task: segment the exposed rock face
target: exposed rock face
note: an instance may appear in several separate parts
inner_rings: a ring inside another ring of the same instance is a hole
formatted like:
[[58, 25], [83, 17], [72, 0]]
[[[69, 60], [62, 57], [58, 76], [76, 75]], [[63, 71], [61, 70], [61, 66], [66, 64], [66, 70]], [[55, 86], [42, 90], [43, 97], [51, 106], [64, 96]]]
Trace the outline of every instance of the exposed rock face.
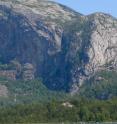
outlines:
[[0, 85], [0, 97], [7, 97], [8, 95], [8, 90], [6, 86], [4, 85]]
[[32, 80], [35, 78], [34, 73], [34, 68], [32, 64], [28, 63], [26, 63], [25, 65], [24, 63], [23, 70], [22, 74], [23, 72], [22, 76], [25, 81]]
[[58, 90], [68, 90], [73, 88], [74, 91], [77, 92], [79, 86], [83, 83], [86, 78], [88, 78], [97, 71], [108, 66], [110, 66], [115, 69], [117, 68], [117, 20], [113, 17], [109, 15], [102, 13], [96, 13], [88, 16], [84, 16], [64, 6], [52, 2], [40, 0], [21, 0], [14, 1], [10, 0], [4, 0], [4, 2], [1, 0], [0, 3], [0, 49], [1, 58], [0, 58], [3, 63], [7, 63], [12, 60], [16, 58], [21, 64], [27, 63], [31, 63], [36, 69], [36, 76], [42, 78], [47, 87], [51, 89]]
[[16, 71], [14, 70], [0, 70], [0, 77], [6, 77], [8, 79], [12, 80], [16, 80]]
[[[89, 65], [86, 69], [90, 71], [94, 70], [98, 70], [99, 68], [99, 66], [103, 66], [105, 64], [111, 64], [116, 65], [117, 61], [117, 20], [112, 18], [111, 16], [97, 13], [97, 14], [89, 16], [93, 24], [92, 27], [93, 28], [90, 41], [91, 46], [88, 52], [89, 60], [88, 66]], [[90, 69], [92, 70], [89, 70]]]

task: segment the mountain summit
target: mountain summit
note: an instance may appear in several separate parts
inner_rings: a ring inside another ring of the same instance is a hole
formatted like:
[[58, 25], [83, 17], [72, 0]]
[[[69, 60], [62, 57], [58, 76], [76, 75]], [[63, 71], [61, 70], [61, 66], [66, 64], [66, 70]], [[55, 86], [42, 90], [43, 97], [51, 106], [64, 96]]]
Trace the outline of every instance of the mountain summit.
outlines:
[[108, 69], [111, 70], [117, 70], [117, 19], [107, 14], [101, 13], [96, 13], [86, 16], [82, 15], [67, 7], [57, 3], [44, 0], [0, 0], [0, 62], [4, 64], [9, 64], [11, 61], [16, 60], [23, 66], [24, 64], [29, 63], [34, 66], [35, 73], [35, 77], [41, 77], [45, 85], [49, 88], [53, 90], [62, 90], [76, 92], [85, 80], [88, 79], [97, 72]]

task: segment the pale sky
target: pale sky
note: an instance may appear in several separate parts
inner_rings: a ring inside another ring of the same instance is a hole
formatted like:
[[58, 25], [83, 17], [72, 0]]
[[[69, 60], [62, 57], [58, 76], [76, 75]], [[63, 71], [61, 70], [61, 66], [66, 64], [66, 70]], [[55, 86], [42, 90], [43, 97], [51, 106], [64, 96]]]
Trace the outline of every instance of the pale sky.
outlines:
[[64, 4], [64, 5], [68, 6], [73, 9], [85, 15], [90, 14], [96, 12], [101, 12], [108, 13], [116, 17], [117, 17], [117, 0], [53, 0], [53, 1]]

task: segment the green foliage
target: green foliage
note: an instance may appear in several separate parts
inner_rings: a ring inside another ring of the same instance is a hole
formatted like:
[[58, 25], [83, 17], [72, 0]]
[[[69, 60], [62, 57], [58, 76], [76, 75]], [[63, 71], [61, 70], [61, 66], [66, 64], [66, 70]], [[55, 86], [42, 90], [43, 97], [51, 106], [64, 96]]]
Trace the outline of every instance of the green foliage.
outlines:
[[7, 70], [11, 69], [11, 65], [5, 64], [0, 64], [0, 70]]
[[47, 102], [54, 99], [55, 100], [64, 100], [68, 98], [68, 94], [63, 92], [60, 92], [52, 91], [48, 89], [47, 88], [42, 82], [40, 79], [38, 79], [31, 81], [27, 81], [17, 80], [15, 81], [7, 80], [4, 78], [0, 78], [0, 84], [4, 85], [8, 88], [9, 94], [8, 93], [8, 98], [4, 99], [1, 100], [1, 96], [0, 99], [0, 103], [6, 103], [2, 101], [9, 99], [7, 100], [9, 101], [8, 103], [16, 104], [23, 103], [31, 103], [33, 101]]
[[[92, 122], [107, 122], [117, 121], [117, 97], [116, 99], [117, 93], [117, 82], [116, 84], [117, 77], [117, 73], [113, 71], [103, 71], [97, 73], [81, 87], [80, 93], [73, 97], [66, 93], [62, 92], [57, 92], [48, 90], [43, 84], [41, 80], [37, 79], [32, 81], [24, 81], [20, 80], [14, 81], [8, 80], [4, 78], [0, 78], [0, 83], [1, 85], [5, 85], [8, 89], [9, 92], [8, 97], [4, 98], [0, 97], [0, 123], [32, 123], [44, 123], [48, 122], [52, 123], [59, 122], [79, 122], [83, 121]], [[66, 101], [70, 103], [74, 107], [63, 106], [63, 102], [67, 102]], [[108, 100], [97, 100], [94, 98], [103, 99], [110, 99]]]
[[110, 99], [108, 98], [116, 97], [117, 95], [117, 72], [111, 71], [102, 71], [97, 73], [89, 80], [87, 80], [81, 88], [80, 91], [80, 96], [83, 96], [89, 98], [105, 99]]
[[71, 101], [71, 103], [73, 106], [72, 108], [68, 107], [62, 105], [62, 102], [53, 101], [44, 104], [40, 103], [25, 104], [13, 106], [5, 108], [0, 108], [0, 122], [3, 123], [43, 123], [47, 123], [68, 122], [79, 122], [83, 121], [92, 122], [107, 122], [117, 121], [117, 98], [114, 99], [102, 101], [98, 100], [89, 101], [85, 100], [85, 101], [80, 100], [73, 102], [75, 101]]
[[0, 104], [1, 106], [9, 104], [29, 103], [30, 103], [33, 101], [48, 102], [52, 100], [61, 101], [63, 101], [73, 99], [76, 100], [81, 98], [79, 97], [82, 97], [90, 99], [109, 99], [117, 96], [117, 81], [116, 83], [117, 77], [117, 73], [113, 71], [102, 71], [93, 76], [90, 80], [86, 81], [82, 87], [81, 86], [79, 94], [77, 94], [72, 98], [72, 96], [68, 93], [67, 93], [60, 91], [52, 91], [47, 88], [42, 82], [40, 79], [38, 79], [31, 81], [24, 81], [20, 80], [14, 81], [8, 80], [2, 77], [0, 79], [0, 84], [5, 85], [8, 89], [8, 93], [9, 91], [8, 97], [4, 98], [0, 97]]

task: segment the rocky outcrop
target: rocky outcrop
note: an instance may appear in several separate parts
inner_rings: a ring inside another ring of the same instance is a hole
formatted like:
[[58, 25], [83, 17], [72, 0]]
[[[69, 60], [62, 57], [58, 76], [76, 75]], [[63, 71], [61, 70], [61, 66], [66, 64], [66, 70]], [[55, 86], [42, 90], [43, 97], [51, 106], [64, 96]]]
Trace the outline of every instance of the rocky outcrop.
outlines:
[[29, 63], [25, 63], [27, 64], [24, 64], [23, 69], [23, 70], [22, 74], [23, 72], [22, 76], [25, 81], [32, 80], [35, 78], [34, 73], [35, 72], [34, 69], [33, 65]]
[[14, 70], [0, 70], [0, 77], [4, 77], [11, 80], [16, 80], [16, 71]]
[[90, 72], [100, 69], [98, 68], [107, 64], [113, 64], [111, 65], [116, 66], [117, 62], [117, 20], [108, 15], [101, 13], [96, 13], [95, 15], [91, 15], [88, 17], [93, 24], [92, 27], [93, 29], [91, 34], [90, 43], [91, 44], [89, 49], [88, 51], [89, 61], [87, 66], [86, 69]]
[[4, 85], [0, 85], [0, 97], [7, 97], [8, 95], [8, 88]]
[[25, 81], [31, 80], [35, 79], [35, 73], [34, 75], [35, 71], [34, 66], [30, 63], [26, 63], [23, 65], [21, 65], [18, 61], [14, 60], [16, 61], [12, 60], [10, 64], [4, 64], [2, 65], [1, 63], [0, 68], [1, 66], [0, 71], [0, 77], [3, 77], [10, 80], [14, 80], [21, 79]]
[[[74, 61], [73, 63], [72, 74], [72, 81], [76, 84], [74, 85], [73, 86], [73, 91], [75, 91], [75, 89], [80, 89], [77, 87], [81, 86], [84, 81], [85, 80], [89, 78], [93, 75], [95, 74], [95, 72], [108, 69], [108, 68], [116, 70], [117, 68], [117, 20], [111, 16], [103, 13], [96, 13], [86, 17], [84, 22], [83, 25], [87, 27], [85, 28], [87, 29], [83, 28], [79, 31], [77, 33], [75, 40], [76, 42], [72, 43], [73, 46], [75, 46], [71, 51], [73, 57], [74, 55], [73, 61], [76, 59], [75, 63]], [[77, 42], [78, 39], [79, 42]], [[74, 49], [75, 47], [75, 50], [72, 50]]]
[[[53, 90], [61, 90], [77, 92], [85, 79], [89, 78], [98, 71], [102, 69], [106, 69], [109, 67], [116, 70], [117, 68], [117, 20], [113, 17], [107, 14], [101, 13], [96, 13], [91, 15], [85, 16], [74, 11], [62, 5], [52, 2], [40, 0], [24, 0], [20, 1], [18, 0], [14, 1], [10, 0], [1, 0], [0, 3], [0, 50], [0, 60], [3, 63], [8, 63], [15, 58], [22, 65], [25, 63], [31, 63], [35, 69], [35, 76], [42, 78], [45, 85], [49, 88]], [[24, 79], [34, 79], [34, 73], [31, 69], [26, 69], [23, 73]]]

